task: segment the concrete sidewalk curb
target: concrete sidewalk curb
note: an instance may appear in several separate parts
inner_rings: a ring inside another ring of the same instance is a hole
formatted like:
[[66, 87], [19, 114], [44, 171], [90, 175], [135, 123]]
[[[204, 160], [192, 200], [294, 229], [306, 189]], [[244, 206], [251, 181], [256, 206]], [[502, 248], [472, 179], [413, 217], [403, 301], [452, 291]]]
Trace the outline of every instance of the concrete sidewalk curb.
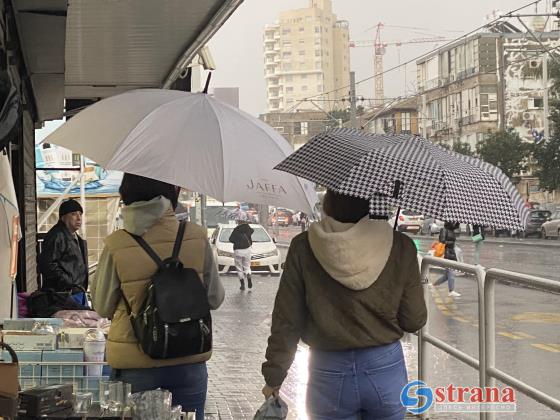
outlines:
[[[547, 248], [560, 248], [560, 241], [550, 241], [539, 243], [541, 242], [526, 242], [523, 240], [507, 240], [503, 241], [492, 239], [485, 239], [484, 243], [492, 244], [505, 245], [512, 245], [531, 246]], [[434, 241], [438, 238], [434, 237], [419, 235], [409, 235], [413, 239], [417, 239], [427, 241], [431, 240]], [[472, 240], [469, 238], [464, 238], [458, 237], [456, 242], [467, 243], [472, 243]], [[282, 242], [278, 242], [276, 246], [283, 248], [289, 248], [289, 243]]]
[[[534, 246], [540, 247], [555, 248], [560, 248], [560, 241], [549, 240], [547, 241], [543, 240], [542, 242], [532, 241], [526, 241], [522, 239], [515, 240], [513, 239], [500, 240], [491, 238], [488, 238], [483, 241], [488, 244], [509, 245]], [[419, 235], [409, 235], [413, 239], [426, 240], [426, 241], [430, 240], [434, 241], [437, 240], [437, 236]], [[457, 242], [467, 242], [472, 243], [471, 237], [457, 237]]]

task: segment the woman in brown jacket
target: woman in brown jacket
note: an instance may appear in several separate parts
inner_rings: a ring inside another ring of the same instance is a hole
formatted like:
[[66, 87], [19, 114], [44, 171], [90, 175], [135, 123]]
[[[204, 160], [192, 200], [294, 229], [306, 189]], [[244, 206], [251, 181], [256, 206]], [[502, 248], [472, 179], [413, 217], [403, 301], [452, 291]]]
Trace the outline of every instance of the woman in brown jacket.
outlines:
[[427, 316], [415, 246], [410, 238], [401, 233], [393, 231], [385, 218], [369, 219], [369, 201], [327, 191], [323, 206], [326, 217], [292, 240], [273, 310], [271, 332], [262, 371], [266, 384], [262, 391], [265, 397], [278, 393], [292, 363], [300, 339], [310, 347], [309, 375], [307, 394], [307, 410], [312, 419], [381, 419], [395, 420], [404, 418], [405, 410], [400, 401], [400, 392], [407, 382], [406, 368], [400, 339], [405, 332], [415, 332], [425, 324]]

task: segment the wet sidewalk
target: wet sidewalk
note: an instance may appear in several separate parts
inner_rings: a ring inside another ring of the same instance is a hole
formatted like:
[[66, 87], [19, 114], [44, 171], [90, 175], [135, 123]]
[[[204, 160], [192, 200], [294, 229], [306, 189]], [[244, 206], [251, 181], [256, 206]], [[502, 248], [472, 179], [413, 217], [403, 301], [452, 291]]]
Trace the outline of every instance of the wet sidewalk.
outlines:
[[[208, 362], [209, 374], [209, 383], [207, 407], [208, 418], [227, 420], [251, 419], [264, 400], [261, 391], [264, 384], [260, 371], [270, 329], [271, 313], [279, 279], [266, 276], [255, 276], [253, 292], [240, 292], [238, 288], [239, 284], [236, 276], [222, 276], [226, 291], [226, 298], [223, 305], [213, 316], [215, 340], [213, 358]], [[307, 350], [305, 346], [300, 346], [293, 365], [281, 391], [281, 396], [289, 405], [288, 419], [308, 420], [305, 410], [305, 394], [307, 379]], [[409, 335], [403, 341], [410, 379], [416, 377], [416, 364], [417, 356], [415, 336]], [[444, 419], [453, 419], [458, 418], [453, 416], [438, 416], [431, 418]]]

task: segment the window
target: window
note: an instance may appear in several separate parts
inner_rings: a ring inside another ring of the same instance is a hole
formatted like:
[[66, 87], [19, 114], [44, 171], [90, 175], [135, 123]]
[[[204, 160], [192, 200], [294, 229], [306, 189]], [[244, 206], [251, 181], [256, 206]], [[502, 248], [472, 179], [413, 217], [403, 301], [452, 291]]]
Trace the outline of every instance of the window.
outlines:
[[301, 79], [306, 79], [307, 77], [307, 75], [305, 74], [301, 74], [300, 78], [301, 76]]
[[285, 90], [287, 94], [288, 93], [292, 93], [293, 91], [293, 87], [291, 86], [287, 86]]
[[284, 41], [283, 43], [283, 47], [287, 49], [290, 49], [291, 47], [291, 42], [289, 41]]
[[283, 52], [282, 57], [282, 58], [286, 59], [291, 57], [291, 52]]
[[315, 28], [315, 33], [317, 34], [321, 33], [321, 28], [317, 26]]
[[308, 133], [308, 122], [296, 122], [294, 125], [294, 134], [299, 135], [307, 135]]
[[306, 54], [305, 50], [300, 50], [299, 53], [300, 56], [304, 56]]
[[301, 87], [301, 91], [306, 91], [308, 90], [308, 86], [306, 85], [302, 85]]
[[291, 33], [291, 29], [290, 28], [286, 28], [282, 30], [282, 35], [287, 35]]
[[304, 39], [300, 39], [299, 42], [300, 45], [305, 44], [305, 40]]
[[280, 127], [274, 127], [275, 130], [280, 133], [284, 133], [284, 127], [282, 126], [278, 126]]
[[401, 133], [406, 134], [411, 134], [411, 113], [405, 112], [401, 114]]
[[299, 32], [304, 32], [305, 31], [305, 27], [299, 27]]
[[282, 67], [283, 69], [283, 70], [287, 71], [291, 71], [292, 68], [291, 63], [284, 63]]
[[292, 82], [293, 78], [291, 75], [286, 75], [288, 76], [284, 76], [284, 81], [287, 82]]
[[528, 101], [528, 109], [540, 109], [544, 107], [544, 105], [543, 98], [529, 98]]
[[321, 51], [319, 50], [315, 50], [315, 55], [316, 57], [320, 57], [321, 55]]

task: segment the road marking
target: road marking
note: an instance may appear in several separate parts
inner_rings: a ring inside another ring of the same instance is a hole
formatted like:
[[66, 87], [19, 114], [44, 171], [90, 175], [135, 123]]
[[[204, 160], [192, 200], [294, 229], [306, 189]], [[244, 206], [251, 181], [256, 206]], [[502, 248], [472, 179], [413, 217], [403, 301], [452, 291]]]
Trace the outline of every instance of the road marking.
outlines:
[[511, 319], [515, 321], [551, 324], [560, 324], [560, 313], [533, 312], [524, 312], [513, 316]]
[[518, 335], [508, 332], [498, 332], [497, 334], [508, 338], [516, 340], [520, 340], [524, 338]]
[[464, 318], [460, 316], [455, 316], [452, 318], [460, 322], [465, 323], [470, 323], [470, 320]]
[[560, 345], [556, 344], [548, 344], [536, 343], [532, 343], [531, 346], [532, 346], [539, 349], [544, 350], [555, 353], [560, 353]]
[[536, 337], [526, 333], [517, 331], [513, 331], [514, 334], [518, 336], [520, 336], [526, 339], [535, 339]]

